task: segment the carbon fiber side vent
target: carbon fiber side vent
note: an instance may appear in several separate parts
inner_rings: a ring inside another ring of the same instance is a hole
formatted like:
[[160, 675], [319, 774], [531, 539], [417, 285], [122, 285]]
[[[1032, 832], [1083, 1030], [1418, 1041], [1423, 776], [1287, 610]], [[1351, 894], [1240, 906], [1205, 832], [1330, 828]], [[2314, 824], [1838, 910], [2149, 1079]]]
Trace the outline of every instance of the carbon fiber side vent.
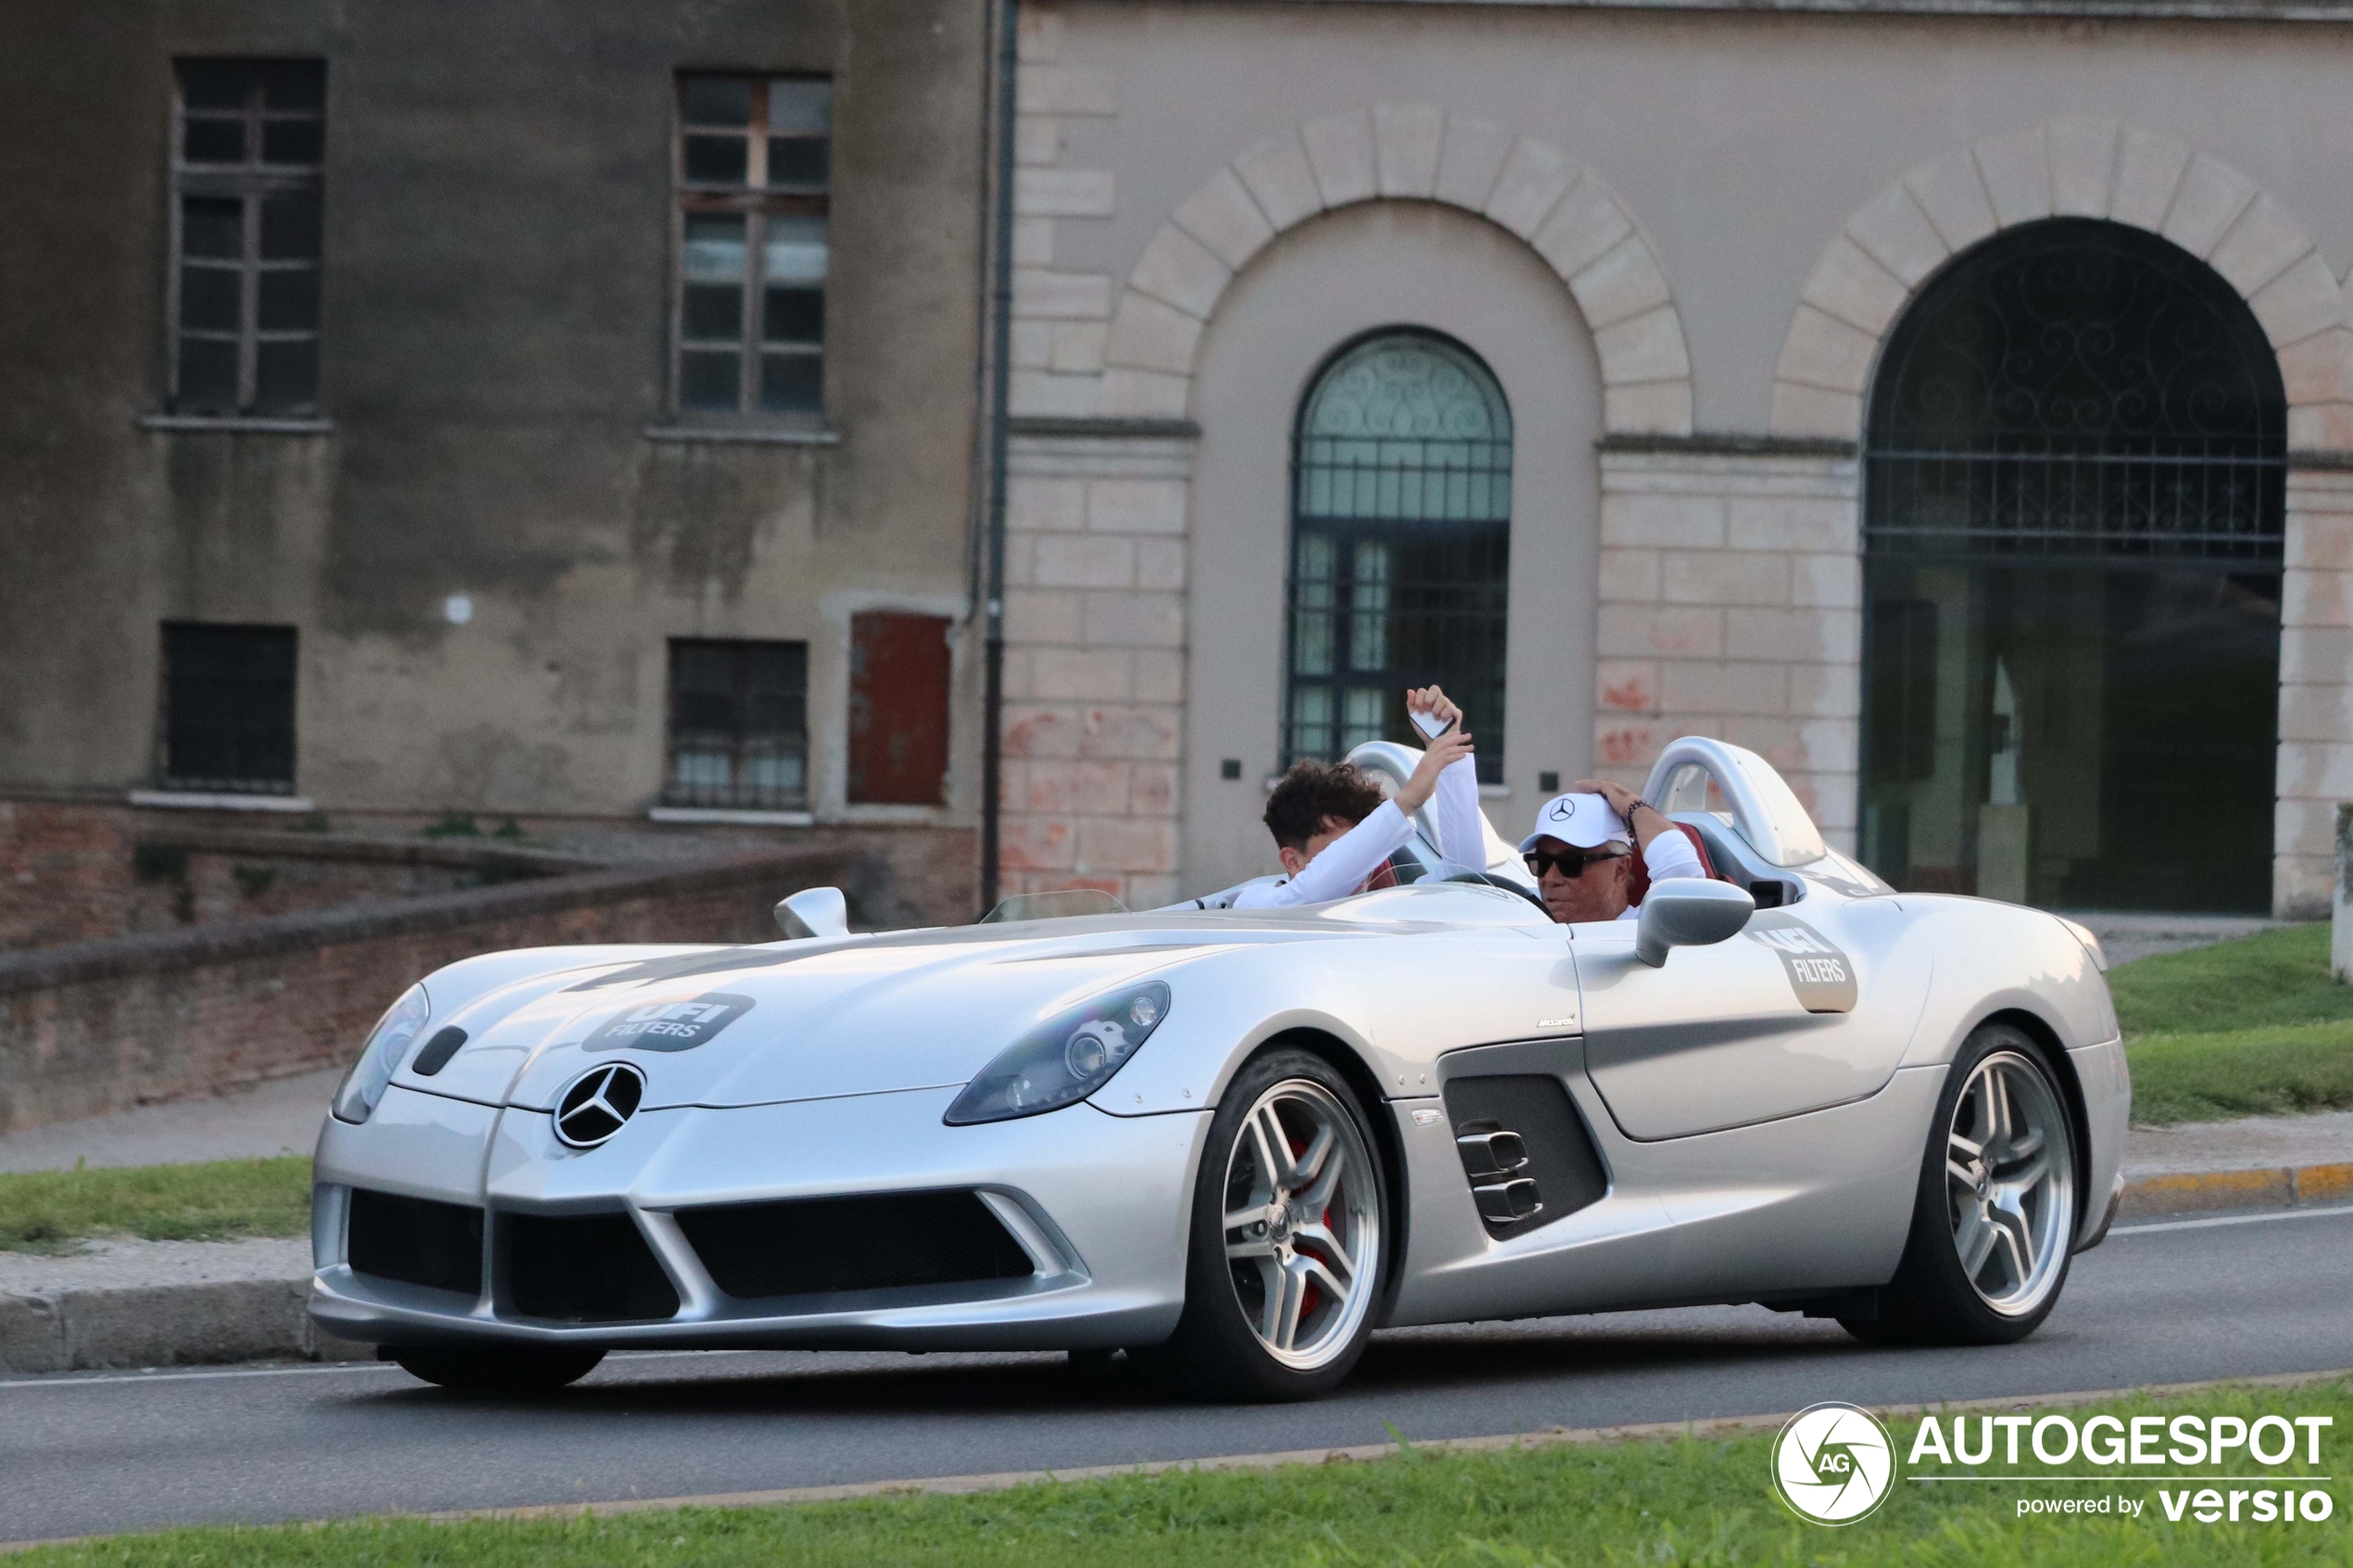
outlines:
[[1497, 1074], [1453, 1077], [1444, 1085], [1444, 1099], [1456, 1134], [1456, 1147], [1484, 1227], [1497, 1238], [1525, 1234], [1595, 1202], [1607, 1192], [1607, 1180], [1592, 1139], [1560, 1080], [1546, 1074]]

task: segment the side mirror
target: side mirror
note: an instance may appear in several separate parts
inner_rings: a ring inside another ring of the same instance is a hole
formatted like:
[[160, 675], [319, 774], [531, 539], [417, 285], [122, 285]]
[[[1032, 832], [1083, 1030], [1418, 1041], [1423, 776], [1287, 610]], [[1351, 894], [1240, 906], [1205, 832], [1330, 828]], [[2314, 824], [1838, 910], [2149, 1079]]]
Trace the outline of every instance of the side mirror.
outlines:
[[1752, 895], [1734, 884], [1703, 878], [1670, 878], [1655, 883], [1640, 907], [1635, 956], [1650, 967], [1663, 966], [1671, 947], [1716, 945], [1743, 931], [1756, 908]]
[[774, 919], [786, 939], [848, 935], [846, 898], [840, 888], [823, 886], [805, 889], [780, 901], [774, 909]]

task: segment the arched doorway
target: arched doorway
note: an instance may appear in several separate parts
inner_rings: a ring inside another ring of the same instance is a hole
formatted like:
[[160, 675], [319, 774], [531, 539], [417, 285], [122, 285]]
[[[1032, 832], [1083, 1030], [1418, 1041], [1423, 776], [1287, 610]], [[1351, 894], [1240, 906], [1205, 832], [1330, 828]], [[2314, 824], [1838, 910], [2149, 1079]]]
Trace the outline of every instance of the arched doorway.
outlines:
[[1413, 740], [1402, 696], [1408, 685], [1441, 683], [1470, 714], [1482, 782], [1502, 779], [1512, 456], [1512, 417], [1498, 383], [1476, 355], [1450, 339], [1416, 329], [1385, 329], [1342, 346], [1317, 373], [1301, 405], [1293, 442], [1290, 546], [1288, 557], [1283, 760], [1337, 757], [1367, 739]]
[[2067, 219], [2011, 230], [1960, 257], [1922, 293], [1891, 337], [1872, 390], [1865, 447], [1866, 643], [1863, 846], [1866, 859], [1899, 886], [1966, 892], [2064, 909], [2254, 910], [2269, 909], [2284, 497], [2285, 397], [2275, 358], [2251, 312], [2224, 281], [2195, 258], [2141, 230]]

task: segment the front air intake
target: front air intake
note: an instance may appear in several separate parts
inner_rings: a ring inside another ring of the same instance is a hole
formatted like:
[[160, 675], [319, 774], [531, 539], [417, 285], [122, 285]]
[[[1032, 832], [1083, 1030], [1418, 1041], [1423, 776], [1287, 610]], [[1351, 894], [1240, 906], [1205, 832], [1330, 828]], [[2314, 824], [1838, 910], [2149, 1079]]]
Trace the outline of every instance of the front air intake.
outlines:
[[482, 1289], [484, 1215], [478, 1208], [395, 1195], [363, 1188], [352, 1188], [349, 1195], [346, 1261], [355, 1273], [477, 1297]]
[[679, 1296], [632, 1218], [626, 1213], [553, 1216], [502, 1211], [497, 1218], [500, 1309], [522, 1316], [573, 1323], [606, 1323], [662, 1320], [673, 1316], [681, 1305]]
[[1036, 1273], [1036, 1264], [981, 1198], [972, 1191], [935, 1191], [699, 1207], [678, 1210], [678, 1223], [718, 1287], [731, 1298], [756, 1298], [1019, 1279]]

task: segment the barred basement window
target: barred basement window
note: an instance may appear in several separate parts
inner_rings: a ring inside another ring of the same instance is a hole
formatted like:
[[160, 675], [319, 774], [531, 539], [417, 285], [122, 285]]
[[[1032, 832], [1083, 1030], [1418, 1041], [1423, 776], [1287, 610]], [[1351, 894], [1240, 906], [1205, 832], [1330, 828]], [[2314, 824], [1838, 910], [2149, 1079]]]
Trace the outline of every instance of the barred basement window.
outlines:
[[679, 129], [676, 150], [678, 277], [673, 385], [678, 414], [708, 423], [746, 422], [822, 413], [824, 283], [827, 271], [831, 84], [822, 80], [691, 74], [679, 78]]
[[215, 415], [305, 415], [317, 411], [324, 68], [319, 61], [179, 61], [173, 138], [169, 302], [170, 402], [175, 412]]
[[295, 698], [296, 633], [292, 627], [169, 623], [162, 627], [161, 781], [167, 788], [208, 793], [292, 794], [295, 781]]
[[806, 645], [802, 643], [673, 639], [670, 646], [669, 767], [663, 803], [673, 806], [753, 809], [806, 809]]

